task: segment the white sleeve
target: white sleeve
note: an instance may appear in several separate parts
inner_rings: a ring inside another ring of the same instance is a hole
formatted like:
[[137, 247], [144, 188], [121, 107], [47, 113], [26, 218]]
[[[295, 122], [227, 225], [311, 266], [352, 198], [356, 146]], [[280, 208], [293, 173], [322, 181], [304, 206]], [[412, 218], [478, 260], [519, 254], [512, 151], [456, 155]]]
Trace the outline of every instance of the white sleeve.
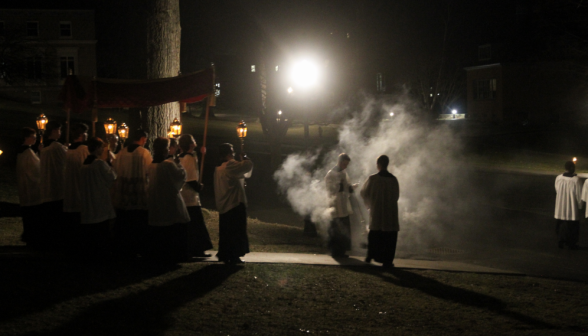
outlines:
[[588, 202], [588, 179], [585, 180], [587, 181], [585, 181], [582, 189], [582, 193], [581, 200], [585, 201], [583, 202]]

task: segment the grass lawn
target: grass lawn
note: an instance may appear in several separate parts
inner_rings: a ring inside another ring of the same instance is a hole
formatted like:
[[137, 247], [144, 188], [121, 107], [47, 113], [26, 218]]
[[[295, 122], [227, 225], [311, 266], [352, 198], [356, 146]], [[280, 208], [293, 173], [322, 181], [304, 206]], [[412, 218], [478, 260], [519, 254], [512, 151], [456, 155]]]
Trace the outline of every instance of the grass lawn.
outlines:
[[[588, 332], [588, 284], [528, 277], [474, 274], [400, 269], [385, 273], [376, 267], [345, 267], [271, 264], [246, 264], [242, 266], [227, 266], [217, 263], [185, 263], [174, 265], [160, 265], [139, 261], [122, 260], [105, 263], [93, 263], [57, 254], [13, 255], [0, 253], [0, 335], [290, 335], [313, 334], [338, 335], [405, 335], [409, 334], [446, 335], [464, 334], [473, 335], [568, 335]], [[304, 238], [301, 228], [249, 219], [249, 230], [252, 251], [326, 253], [320, 238]], [[0, 249], [19, 244], [20, 219], [0, 217]], [[0, 175], [0, 201], [16, 201], [12, 175], [3, 170]], [[207, 225], [216, 247], [218, 236], [218, 213], [207, 214]]]

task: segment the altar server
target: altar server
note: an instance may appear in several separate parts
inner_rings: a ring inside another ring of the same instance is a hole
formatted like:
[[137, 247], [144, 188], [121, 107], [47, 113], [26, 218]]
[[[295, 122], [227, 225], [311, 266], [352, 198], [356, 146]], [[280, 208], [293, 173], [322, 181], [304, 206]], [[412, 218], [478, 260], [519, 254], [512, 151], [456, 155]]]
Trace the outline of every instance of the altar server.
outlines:
[[331, 205], [333, 209], [332, 220], [328, 232], [329, 238], [328, 243], [328, 247], [333, 257], [347, 257], [346, 252], [351, 249], [350, 224], [350, 214], [353, 214], [349, 198], [354, 189], [358, 185], [352, 185], [346, 170], [351, 160], [347, 154], [343, 153], [339, 155], [337, 165], [327, 173], [325, 180], [326, 188], [331, 199]]
[[247, 233], [247, 215], [246, 211], [247, 201], [244, 185], [244, 179], [251, 176], [253, 165], [252, 161], [243, 153], [241, 155], [241, 161], [236, 161], [234, 158], [235, 153], [231, 144], [226, 143], [219, 146], [219, 152], [222, 162], [220, 166], [216, 167], [214, 178], [215, 199], [217, 208], [219, 212], [219, 246], [217, 256], [218, 260], [228, 264], [243, 263], [243, 261], [239, 258], [249, 252], [249, 245]]
[[81, 178], [80, 182], [81, 188], [81, 198], [80, 202], [81, 214], [81, 224], [79, 225], [78, 236], [83, 250], [92, 254], [103, 254], [107, 252], [111, 243], [111, 232], [113, 220], [116, 216], [112, 203], [110, 189], [116, 178], [116, 174], [111, 166], [112, 156], [107, 156], [106, 161], [101, 159], [103, 152], [108, 150], [104, 141], [99, 138], [91, 138], [88, 142], [88, 149], [91, 153], [85, 160], [81, 169]]
[[147, 174], [148, 168], [152, 161], [151, 153], [143, 147], [147, 141], [147, 133], [143, 130], [137, 130], [132, 135], [133, 143], [121, 150], [118, 154], [113, 166], [117, 175], [117, 179], [115, 184], [114, 203], [117, 214], [116, 232], [119, 239], [119, 245], [121, 252], [136, 255], [140, 247], [141, 238], [146, 228], [147, 220], [147, 189], [148, 183]]
[[38, 232], [40, 223], [41, 205], [42, 202], [40, 192], [40, 160], [38, 154], [31, 148], [36, 142], [37, 138], [36, 131], [31, 128], [25, 127], [22, 131], [23, 143], [18, 150], [16, 167], [17, 177], [18, 193], [20, 202], [23, 225], [23, 232], [21, 238], [22, 241], [27, 243], [27, 245], [34, 246], [40, 239]]
[[200, 182], [198, 158], [195, 149], [197, 145], [192, 135], [188, 134], [184, 134], [179, 139], [179, 146], [182, 151], [180, 155], [180, 164], [184, 167], [187, 176], [185, 184], [182, 189], [181, 194], [188, 211], [190, 218], [187, 229], [187, 233], [189, 252], [193, 257], [210, 257], [205, 252], [213, 248], [208, 231], [207, 230], [202, 212], [199, 193], [203, 186]]
[[80, 183], [81, 173], [81, 169], [85, 159], [90, 154], [86, 143], [88, 135], [88, 126], [82, 122], [73, 126], [72, 133], [73, 142], [69, 147], [66, 157], [64, 185], [64, 218], [67, 225], [74, 231], [80, 223], [81, 201], [81, 188]]
[[370, 219], [368, 239], [368, 248], [366, 260], [367, 264], [373, 259], [378, 262], [383, 263], [383, 267], [388, 268], [394, 267], [393, 260], [395, 256], [399, 226], [398, 214], [399, 184], [397, 178], [387, 170], [389, 159], [385, 154], [377, 158], [376, 164], [378, 173], [370, 176], [366, 181], [363, 186], [360, 193], [370, 214]]
[[43, 205], [43, 215], [45, 219], [42, 229], [45, 242], [54, 246], [63, 246], [64, 238], [66, 231], [63, 219], [64, 176], [67, 148], [58, 141], [61, 136], [61, 123], [54, 121], [49, 121], [46, 126], [46, 133], [47, 138], [44, 144], [44, 148], [40, 152], [40, 168], [41, 194]]
[[149, 180], [148, 195], [149, 216], [148, 255], [155, 257], [167, 257], [184, 259], [187, 255], [186, 224], [191, 220], [180, 192], [186, 180], [186, 172], [180, 163], [179, 159], [166, 160], [169, 153], [169, 138], [158, 137], [153, 144], [154, 158], [148, 169]]
[[571, 161], [565, 162], [565, 173], [556, 177], [555, 186], [556, 194], [557, 192], [555, 208], [556, 229], [558, 236], [558, 246], [563, 249], [565, 244], [571, 249], [576, 249], [579, 236], [579, 230], [580, 210], [582, 206], [582, 185], [579, 179], [575, 173], [575, 164]]

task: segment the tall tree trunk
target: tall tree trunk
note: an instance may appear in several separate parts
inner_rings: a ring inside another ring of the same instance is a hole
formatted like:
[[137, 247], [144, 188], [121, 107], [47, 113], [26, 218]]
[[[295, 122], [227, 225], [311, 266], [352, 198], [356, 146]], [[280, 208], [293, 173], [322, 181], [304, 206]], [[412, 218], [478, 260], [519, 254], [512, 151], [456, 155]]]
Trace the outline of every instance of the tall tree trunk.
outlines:
[[[181, 36], [179, 0], [141, 0], [147, 10], [146, 23], [146, 29], [147, 37], [146, 41], [147, 61], [147, 71], [146, 78], [153, 79], [177, 76], [180, 69], [180, 40]], [[179, 104], [176, 102], [150, 107], [147, 112], [143, 117], [143, 122], [149, 133], [148, 146], [150, 146], [155, 138], [160, 137], [166, 137], [171, 123], [176, 116], [180, 120]]]

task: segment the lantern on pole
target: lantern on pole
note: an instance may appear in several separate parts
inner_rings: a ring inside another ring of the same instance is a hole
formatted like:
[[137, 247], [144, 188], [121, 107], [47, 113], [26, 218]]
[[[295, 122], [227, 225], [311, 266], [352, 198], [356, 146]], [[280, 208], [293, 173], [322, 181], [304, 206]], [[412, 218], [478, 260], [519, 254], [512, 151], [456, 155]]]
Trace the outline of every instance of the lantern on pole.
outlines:
[[122, 123], [118, 128], [118, 132], [120, 139], [124, 142], [128, 137], [128, 131], [129, 127], [124, 123]]
[[107, 121], [104, 122], [104, 125], [105, 131], [107, 135], [112, 135], [116, 134], [117, 128], [117, 123], [112, 118], [108, 118]]
[[173, 122], [170, 125], [170, 132], [167, 134], [171, 137], [178, 138], [181, 134], [182, 129], [182, 125], [178, 118], [174, 118]]
[[46, 125], [48, 121], [47, 117], [43, 114], [41, 114], [36, 120], [37, 127], [41, 136], [40, 143], [43, 143], [43, 135], [46, 128]]
[[237, 130], [237, 134], [241, 142], [241, 151], [243, 154], [244, 150], [244, 142], [245, 138], [247, 135], [247, 127], [244, 121], [242, 120], [238, 125], [236, 129]]

